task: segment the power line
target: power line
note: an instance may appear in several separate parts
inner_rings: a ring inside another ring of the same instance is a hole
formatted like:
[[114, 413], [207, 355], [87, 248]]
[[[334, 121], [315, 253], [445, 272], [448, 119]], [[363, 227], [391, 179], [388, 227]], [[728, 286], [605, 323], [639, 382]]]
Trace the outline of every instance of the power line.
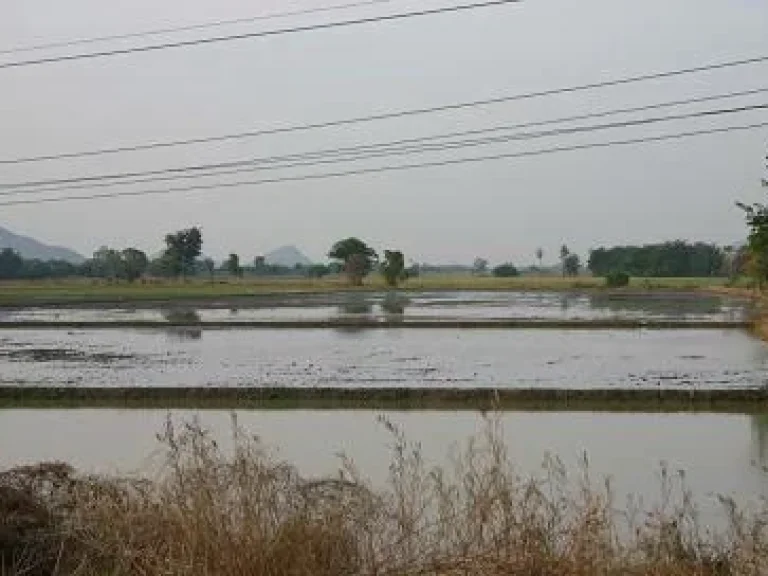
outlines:
[[[345, 148], [337, 148], [292, 155], [266, 157], [220, 163], [183, 166], [158, 170], [95, 175], [83, 177], [24, 182], [0, 186], [9, 189], [0, 191], [0, 196], [9, 196], [86, 188], [96, 188], [203, 177], [332, 164], [408, 154], [434, 152], [547, 137], [585, 133], [602, 130], [640, 126], [664, 122], [716, 116], [768, 109], [768, 104], [758, 104], [733, 108], [708, 110], [594, 125], [566, 127], [545, 131], [516, 133], [498, 136], [455, 141], [400, 145], [405, 142], [441, 139], [463, 133], [458, 133]], [[496, 127], [480, 131], [468, 131], [475, 134], [508, 130], [515, 127]], [[309, 160], [304, 162], [284, 163], [302, 159]], [[185, 174], [189, 172], [199, 172], [196, 174]], [[158, 174], [174, 174], [164, 176]]]
[[262, 31], [200, 38], [192, 40], [182, 40], [149, 45], [47, 57], [10, 62], [0, 64], [0, 70], [5, 69], [97, 58], [148, 52], [241, 40], [267, 37], [375, 23], [386, 22], [449, 13], [453, 13], [515, 3], [522, 0], [486, 0], [481, 2], [429, 9], [339, 21], [297, 26], [286, 28]]
[[0, 49], [0, 55], [70, 47], [109, 41], [122, 40], [182, 32], [201, 30], [225, 26], [250, 23], [288, 17], [314, 14], [391, 3], [396, 0], [367, 0], [289, 11], [269, 13], [257, 16], [220, 20], [200, 24], [161, 28], [137, 32], [77, 39], [18, 47], [14, 48]]
[[422, 108], [409, 109], [314, 123], [293, 125], [213, 136], [126, 146], [121, 146], [74, 152], [70, 152], [6, 159], [0, 159], [0, 165], [10, 165], [55, 160], [99, 156], [103, 155], [165, 148], [290, 133], [327, 128], [441, 112], [450, 111], [561, 94], [611, 87], [696, 73], [760, 63], [768, 61], [768, 55], [660, 72], [658, 72], [545, 90], [514, 94], [490, 98]]
[[204, 184], [182, 187], [132, 191], [122, 191], [10, 201], [0, 202], [0, 206], [30, 205], [123, 197], [133, 197], [155, 195], [165, 195], [180, 192], [187, 192], [291, 182], [295, 182], [343, 177], [357, 175], [410, 170], [525, 157], [541, 156], [547, 154], [643, 143], [664, 141], [704, 135], [749, 130], [768, 126], [768, 121], [737, 126], [733, 126], [647, 137], [549, 148], [529, 151], [450, 159], [419, 163], [392, 165], [333, 172], [292, 176], [286, 176], [256, 180], [211, 184]]

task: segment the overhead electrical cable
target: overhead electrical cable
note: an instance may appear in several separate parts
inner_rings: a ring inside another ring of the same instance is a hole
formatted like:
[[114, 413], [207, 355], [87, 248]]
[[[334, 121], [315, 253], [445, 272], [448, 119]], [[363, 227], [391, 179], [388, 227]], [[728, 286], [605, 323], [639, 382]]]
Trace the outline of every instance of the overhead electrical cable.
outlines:
[[[611, 79], [538, 91], [527, 92], [429, 107], [408, 109], [320, 122], [284, 126], [212, 136], [168, 141], [156, 141], [143, 144], [118, 146], [72, 152], [66, 152], [6, 159], [0, 159], [0, 165], [10, 165], [46, 161], [90, 157], [111, 154], [141, 151], [265, 136], [328, 128], [442, 112], [466, 109], [495, 104], [624, 85], [746, 65], [767, 62], [768, 56], [728, 61], [699, 66]], [[744, 91], [739, 94], [745, 94], [751, 91]]]
[[149, 30], [128, 33], [82, 38], [39, 44], [0, 49], [0, 55], [12, 54], [77, 46], [105, 42], [142, 38], [153, 36], [210, 29], [227, 26], [252, 23], [289, 17], [300, 16], [387, 4], [394, 2], [396, 0], [367, 0], [279, 12], [273, 12], [254, 16], [219, 20], [204, 23], [153, 29]]
[[295, 26], [285, 28], [216, 36], [186, 40], [171, 41], [155, 44], [101, 50], [97, 51], [41, 57], [0, 63], [0, 70], [91, 59], [160, 51], [251, 39], [269, 37], [377, 23], [395, 21], [443, 14], [460, 12], [516, 3], [523, 0], [484, 0], [486, 1], [434, 8], [337, 21]]
[[[255, 158], [230, 162], [182, 166], [157, 170], [104, 174], [72, 178], [42, 180], [0, 185], [0, 196], [6, 196], [88, 188], [100, 188], [114, 186], [252, 172], [314, 166], [371, 159], [388, 156], [435, 152], [548, 137], [568, 135], [620, 128], [634, 127], [673, 121], [720, 116], [768, 109], [768, 103], [722, 109], [714, 109], [601, 124], [558, 128], [546, 131], [516, 133], [482, 138], [444, 142], [425, 143], [402, 145], [403, 140], [346, 148], [337, 148], [292, 155]], [[485, 132], [497, 132], [511, 127], [494, 127]], [[454, 134], [434, 136], [431, 139], [443, 139]], [[303, 159], [307, 161], [295, 162]]]
[[458, 165], [516, 158], [540, 156], [548, 154], [662, 141], [707, 135], [749, 130], [768, 127], [768, 121], [748, 124], [629, 139], [554, 147], [535, 150], [501, 153], [489, 155], [447, 159], [425, 162], [371, 167], [333, 172], [326, 172], [241, 181], [144, 190], [120, 191], [64, 196], [13, 200], [0, 202], [0, 206], [11, 206], [44, 204], [126, 197], [136, 197], [233, 188], [281, 183], [328, 179], [352, 176]]

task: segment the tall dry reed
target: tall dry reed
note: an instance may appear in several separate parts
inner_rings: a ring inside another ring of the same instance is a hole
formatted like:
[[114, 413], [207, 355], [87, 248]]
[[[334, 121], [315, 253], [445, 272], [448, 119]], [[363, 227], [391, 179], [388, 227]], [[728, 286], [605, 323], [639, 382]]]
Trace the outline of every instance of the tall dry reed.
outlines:
[[768, 573], [767, 510], [746, 512], [727, 499], [721, 500], [728, 525], [717, 534], [701, 529], [693, 499], [680, 476], [662, 470], [659, 505], [654, 510], [616, 509], [610, 484], [593, 482], [586, 463], [573, 481], [557, 458], [547, 460], [543, 479], [527, 479], [518, 475], [501, 439], [498, 421], [489, 417], [484, 434], [469, 441], [446, 468], [433, 469], [425, 463], [418, 445], [410, 444], [392, 422], [382, 421], [392, 434], [393, 447], [388, 487], [374, 490], [349, 462], [344, 462], [336, 478], [304, 479], [294, 468], [271, 457], [261, 443], [234, 426], [234, 448], [223, 449], [198, 423], [168, 424], [159, 438], [164, 449], [163, 467], [152, 481], [82, 476], [64, 464], [49, 464], [0, 472], [0, 575], [5, 576], [198, 576], [483, 575], [632, 575], [683, 576], [748, 575]]

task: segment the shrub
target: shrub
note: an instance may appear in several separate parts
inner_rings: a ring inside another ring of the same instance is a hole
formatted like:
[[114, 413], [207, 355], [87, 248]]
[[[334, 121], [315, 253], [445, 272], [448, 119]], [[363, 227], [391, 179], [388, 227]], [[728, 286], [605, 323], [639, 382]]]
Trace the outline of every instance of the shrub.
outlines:
[[606, 286], [613, 288], [625, 287], [629, 285], [630, 280], [630, 276], [626, 272], [620, 271], [613, 271], [608, 273], [606, 277]]
[[509, 263], [505, 263], [494, 268], [493, 271], [493, 275], [500, 278], [511, 277], [515, 277], [519, 276], [519, 272], [513, 264]]

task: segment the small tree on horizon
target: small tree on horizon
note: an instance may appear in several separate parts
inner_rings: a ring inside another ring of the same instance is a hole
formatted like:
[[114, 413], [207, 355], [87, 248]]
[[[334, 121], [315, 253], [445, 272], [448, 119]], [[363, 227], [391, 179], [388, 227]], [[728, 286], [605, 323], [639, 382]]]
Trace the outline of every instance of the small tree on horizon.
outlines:
[[405, 278], [405, 259], [403, 253], [400, 251], [395, 251], [385, 250], [384, 255], [384, 261], [381, 265], [381, 271], [388, 286], [392, 287], [396, 287], [398, 283]]
[[163, 256], [166, 260], [170, 268], [170, 272], [175, 276], [180, 275], [185, 278], [188, 272], [194, 270], [195, 261], [201, 254], [203, 241], [200, 227], [192, 227], [192, 228], [181, 230], [174, 233], [170, 233], [165, 236], [166, 249]]
[[481, 275], [486, 273], [488, 268], [489, 263], [487, 259], [480, 257], [478, 257], [474, 260], [472, 269], [474, 274]]
[[566, 259], [570, 256], [570, 251], [567, 245], [563, 244], [560, 249], [560, 255], [562, 274], [564, 278], [566, 275]]
[[536, 249], [535, 255], [538, 262], [539, 270], [541, 270], [543, 266], [542, 264], [543, 256], [543, 249], [540, 247]]
[[243, 276], [243, 269], [240, 265], [239, 255], [235, 253], [231, 253], [228, 258], [225, 264], [227, 270], [230, 275], [238, 278]]
[[348, 277], [351, 284], [357, 286], [362, 285], [363, 278], [372, 271], [378, 259], [376, 252], [363, 241], [354, 237], [350, 237], [339, 241], [334, 244], [329, 252], [328, 257], [334, 260], [340, 261], [343, 265], [343, 270]]
[[563, 262], [564, 274], [568, 276], [578, 276], [581, 265], [580, 259], [578, 255], [574, 253], [569, 253], [565, 258]]

